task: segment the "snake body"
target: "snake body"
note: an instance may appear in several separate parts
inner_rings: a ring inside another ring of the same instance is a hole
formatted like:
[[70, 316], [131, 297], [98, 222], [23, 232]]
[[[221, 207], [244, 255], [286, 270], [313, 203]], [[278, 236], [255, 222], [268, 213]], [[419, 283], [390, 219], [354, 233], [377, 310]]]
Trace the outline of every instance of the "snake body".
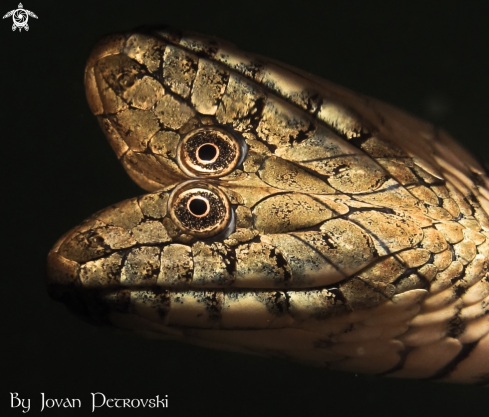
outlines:
[[86, 67], [85, 80], [88, 102], [124, 168], [136, 183], [150, 193], [103, 209], [61, 238], [48, 256], [48, 289], [54, 298], [65, 303], [73, 312], [97, 323], [111, 324], [146, 336], [180, 340], [214, 348], [281, 357], [338, 370], [486, 385], [489, 380], [489, 221], [488, 180], [483, 168], [444, 132], [376, 100], [362, 96], [278, 62], [243, 52], [227, 42], [191, 33], [150, 29], [104, 37], [93, 50]]

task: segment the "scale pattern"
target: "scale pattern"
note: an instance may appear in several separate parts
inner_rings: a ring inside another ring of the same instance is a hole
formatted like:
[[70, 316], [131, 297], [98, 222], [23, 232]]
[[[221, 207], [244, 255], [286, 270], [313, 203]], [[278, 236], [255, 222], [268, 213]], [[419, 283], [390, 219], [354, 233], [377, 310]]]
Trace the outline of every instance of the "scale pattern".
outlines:
[[[61, 238], [48, 256], [48, 286], [52, 295], [77, 313], [99, 323], [108, 323], [151, 337], [177, 339], [210, 347], [282, 357], [327, 368], [392, 376], [487, 384], [489, 380], [489, 223], [488, 180], [482, 167], [444, 132], [375, 100], [354, 93], [280, 63], [243, 52], [228, 43], [202, 35], [163, 30], [111, 35], [98, 43], [88, 61], [85, 78], [88, 101], [119, 160], [133, 180], [150, 193], [102, 210]], [[193, 214], [189, 204], [197, 190], [196, 198], [207, 202], [208, 214]], [[200, 159], [199, 146], [213, 145], [216, 163]], [[182, 210], [191, 210], [184, 219]]]

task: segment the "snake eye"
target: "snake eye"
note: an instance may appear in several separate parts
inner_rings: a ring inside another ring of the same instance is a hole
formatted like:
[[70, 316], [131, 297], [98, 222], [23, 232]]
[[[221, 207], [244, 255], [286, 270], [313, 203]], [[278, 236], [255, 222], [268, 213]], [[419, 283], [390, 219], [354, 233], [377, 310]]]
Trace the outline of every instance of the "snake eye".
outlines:
[[179, 166], [186, 174], [195, 177], [214, 177], [223, 176], [231, 172], [238, 164], [243, 153], [243, 148], [239, 142], [225, 130], [214, 127], [203, 127], [195, 130], [186, 135], [179, 144], [177, 152]]
[[206, 238], [214, 236], [232, 227], [233, 214], [228, 200], [224, 193], [216, 187], [196, 181], [191, 181], [181, 185], [174, 190], [170, 196], [169, 201], [169, 209], [172, 220], [186, 233], [201, 238]]

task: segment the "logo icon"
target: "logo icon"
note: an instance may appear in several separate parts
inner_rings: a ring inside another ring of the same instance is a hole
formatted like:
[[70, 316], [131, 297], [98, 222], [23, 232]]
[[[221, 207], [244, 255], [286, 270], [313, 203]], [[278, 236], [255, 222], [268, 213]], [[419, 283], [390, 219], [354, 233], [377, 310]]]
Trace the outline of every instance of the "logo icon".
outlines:
[[12, 31], [15, 31], [17, 27], [20, 33], [22, 29], [29, 31], [28, 21], [28, 17], [30, 16], [37, 19], [38, 17], [32, 12], [28, 10], [24, 9], [22, 3], [19, 3], [18, 8], [9, 12], [3, 16], [3, 19], [12, 16], [13, 20]]

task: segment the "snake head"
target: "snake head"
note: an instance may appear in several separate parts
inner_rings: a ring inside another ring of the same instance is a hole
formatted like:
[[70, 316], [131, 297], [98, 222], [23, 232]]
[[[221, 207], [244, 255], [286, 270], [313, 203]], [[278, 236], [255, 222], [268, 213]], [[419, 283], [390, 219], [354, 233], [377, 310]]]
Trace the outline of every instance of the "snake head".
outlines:
[[109, 36], [97, 45], [88, 61], [85, 74], [87, 96], [93, 113], [98, 116], [99, 121], [118, 157], [129, 174], [139, 185], [149, 191], [172, 185], [193, 178], [216, 178], [225, 176], [241, 166], [246, 154], [248, 146], [242, 133], [231, 129], [216, 118], [219, 103], [229, 78], [229, 72], [208, 61], [198, 59], [196, 55], [181, 48], [171, 46], [161, 38], [140, 34]]
[[208, 242], [226, 239], [235, 229], [235, 215], [227, 197], [218, 187], [196, 181], [187, 181], [169, 192], [161, 191], [125, 201], [101, 211], [88, 219], [59, 240], [48, 256], [48, 288], [53, 298], [65, 303], [76, 313], [91, 321], [103, 322], [108, 310], [106, 295], [116, 290], [126, 289], [130, 291], [136, 289], [158, 288], [187, 290], [193, 275], [192, 244], [203, 239]]
[[479, 383], [487, 382], [489, 334], [488, 316], [489, 203], [488, 180], [481, 166], [445, 133], [384, 104], [353, 93], [281, 63], [244, 53], [227, 43], [209, 37], [166, 30], [151, 29], [106, 37], [95, 47], [86, 65], [85, 82], [88, 101], [119, 160], [133, 180], [150, 193], [103, 209], [60, 239], [48, 256], [48, 287], [51, 295], [80, 316], [97, 323], [108, 323], [151, 337], [172, 338], [213, 347], [280, 356], [334, 369]]

